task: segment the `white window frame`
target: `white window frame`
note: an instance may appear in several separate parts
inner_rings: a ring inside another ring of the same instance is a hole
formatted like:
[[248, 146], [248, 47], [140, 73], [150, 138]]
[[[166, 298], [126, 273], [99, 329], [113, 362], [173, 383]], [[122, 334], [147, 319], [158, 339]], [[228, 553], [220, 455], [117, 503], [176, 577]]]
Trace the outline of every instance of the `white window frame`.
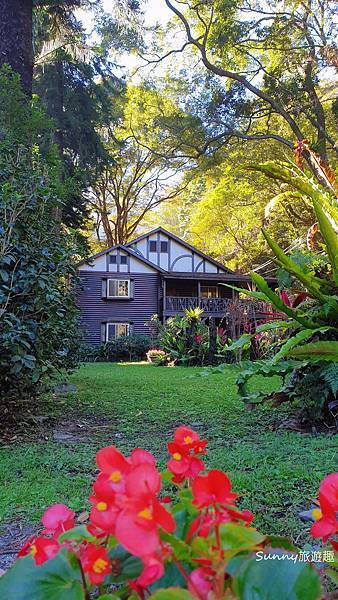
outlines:
[[130, 323], [124, 322], [107, 322], [106, 325], [105, 336], [105, 340], [106, 342], [113, 341], [109, 339], [109, 326], [114, 325], [116, 329], [119, 326], [126, 326], [127, 332], [126, 334], [115, 335], [115, 337], [111, 339], [117, 339], [125, 335], [129, 336], [130, 334]]
[[[107, 280], [107, 298], [112, 299], [126, 299], [130, 298], [131, 284], [130, 279], [124, 279], [110, 278], [108, 279]], [[128, 294], [126, 295], [110, 295], [109, 293], [110, 281], [114, 281], [120, 283], [120, 282], [127, 283], [128, 287]]]

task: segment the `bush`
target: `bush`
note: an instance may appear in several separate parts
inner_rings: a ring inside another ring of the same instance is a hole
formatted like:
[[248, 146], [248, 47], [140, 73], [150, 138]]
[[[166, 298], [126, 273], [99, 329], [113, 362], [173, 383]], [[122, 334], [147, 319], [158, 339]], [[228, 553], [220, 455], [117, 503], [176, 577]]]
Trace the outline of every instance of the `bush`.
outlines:
[[[43, 532], [29, 539], [19, 553], [17, 562], [0, 580], [0, 598], [24, 600], [27, 589], [31, 598], [66, 598], [72, 600], [111, 599], [128, 600], [222, 600], [226, 598], [241, 599], [316, 600], [323, 597], [318, 569], [333, 579], [337, 573], [333, 570], [334, 554], [331, 547], [319, 551], [317, 546], [302, 551], [285, 538], [262, 534], [252, 527], [253, 514], [248, 510], [241, 510], [236, 505], [237, 494], [233, 493], [230, 480], [225, 473], [216, 469], [203, 473], [207, 440], [201, 440], [196, 432], [186, 427], [179, 427], [168, 447], [170, 455], [167, 471], [161, 474], [157, 469], [155, 458], [148, 451], [137, 448], [127, 458], [112, 445], [98, 451], [96, 459], [99, 472], [90, 499], [92, 506], [88, 521], [75, 526], [75, 513], [62, 503], [48, 507], [42, 518]], [[333, 537], [338, 531], [338, 473], [332, 473], [321, 482], [318, 508], [311, 512], [312, 526], [310, 535], [325, 542], [330, 539], [334, 549], [338, 547]], [[163, 480], [172, 486], [170, 496], [164, 496], [160, 486]]]
[[[10, 69], [2, 68], [0, 72], [0, 231], [1, 238], [0, 253], [0, 396], [5, 399], [21, 399], [35, 395], [44, 383], [61, 369], [74, 367], [76, 363], [76, 350], [79, 336], [78, 313], [75, 305], [76, 259], [78, 248], [73, 234], [64, 227], [57, 218], [61, 208], [62, 196], [62, 186], [59, 179], [58, 158], [50, 141], [50, 124], [36, 105], [31, 107], [21, 89], [18, 77]], [[44, 157], [41, 156], [40, 146], [44, 148]]]
[[103, 344], [97, 347], [87, 346], [82, 350], [82, 355], [84, 362], [92, 362], [101, 361], [108, 362], [140, 360], [144, 359], [151, 346], [151, 340], [148, 336], [136, 334], [134, 335], [126, 336], [122, 336], [116, 339]]

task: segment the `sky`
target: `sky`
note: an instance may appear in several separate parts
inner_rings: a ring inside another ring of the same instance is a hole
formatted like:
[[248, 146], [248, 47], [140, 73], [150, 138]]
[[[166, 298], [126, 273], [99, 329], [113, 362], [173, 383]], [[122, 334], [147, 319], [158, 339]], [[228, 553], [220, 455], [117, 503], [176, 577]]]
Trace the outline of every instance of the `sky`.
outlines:
[[[145, 16], [145, 20], [148, 25], [155, 25], [156, 23], [165, 24], [172, 15], [171, 11], [167, 7], [164, 0], [147, 0], [143, 6]], [[88, 11], [78, 10], [77, 13], [79, 20], [81, 20], [86, 29], [90, 31], [91, 27], [91, 18], [89, 15]], [[102, 6], [107, 13], [112, 12], [114, 8], [114, 0], [102, 0]]]

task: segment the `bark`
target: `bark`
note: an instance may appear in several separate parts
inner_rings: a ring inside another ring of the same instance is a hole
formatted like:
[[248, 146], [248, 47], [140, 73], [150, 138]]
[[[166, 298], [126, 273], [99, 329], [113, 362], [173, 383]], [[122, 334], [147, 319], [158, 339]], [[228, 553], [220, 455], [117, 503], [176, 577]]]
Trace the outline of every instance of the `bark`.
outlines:
[[19, 74], [21, 78], [22, 88], [28, 96], [31, 96], [32, 90], [33, 66], [32, 25], [33, 0], [0, 0], [0, 65], [9, 64], [15, 72]]

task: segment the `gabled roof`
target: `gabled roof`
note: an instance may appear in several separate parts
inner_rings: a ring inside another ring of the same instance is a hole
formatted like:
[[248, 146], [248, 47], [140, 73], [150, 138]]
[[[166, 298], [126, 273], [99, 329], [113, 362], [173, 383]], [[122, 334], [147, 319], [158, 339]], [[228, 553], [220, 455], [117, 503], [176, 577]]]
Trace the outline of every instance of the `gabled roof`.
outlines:
[[162, 273], [167, 273], [167, 271], [148, 260], [141, 255], [137, 252], [130, 248], [126, 246], [121, 244], [117, 244], [106, 249], [91, 256], [87, 259], [81, 261], [78, 265], [79, 266], [86, 264], [90, 265], [90, 262], [99, 257], [109, 253], [114, 250], [121, 249], [131, 256], [142, 262], [146, 264], [152, 268]]
[[126, 244], [126, 247], [129, 247], [134, 244], [156, 233], [162, 233], [169, 237], [180, 244], [201, 257], [202, 258], [208, 261], [224, 271], [228, 273], [233, 274], [234, 272], [226, 267], [221, 263], [212, 258], [199, 250], [195, 247], [180, 238], [168, 231], [161, 227], [158, 227], [144, 234], [139, 236]]

